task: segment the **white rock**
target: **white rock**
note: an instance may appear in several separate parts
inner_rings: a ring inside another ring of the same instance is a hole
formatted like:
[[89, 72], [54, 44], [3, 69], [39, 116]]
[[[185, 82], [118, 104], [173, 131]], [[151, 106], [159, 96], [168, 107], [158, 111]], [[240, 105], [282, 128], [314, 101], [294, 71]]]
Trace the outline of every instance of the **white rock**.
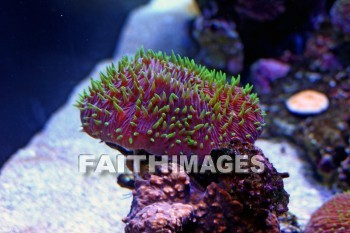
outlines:
[[165, 0], [153, 0], [150, 4], [144, 7], [141, 7], [132, 12], [131, 17], [127, 20], [125, 29], [120, 38], [119, 44], [116, 55], [123, 54], [133, 54], [142, 46], [146, 49], [151, 49], [155, 51], [160, 50], [170, 55], [172, 51], [186, 57], [191, 48], [192, 44], [188, 35], [188, 26], [189, 20], [193, 18], [198, 12], [198, 10], [194, 4], [194, 1], [190, 0], [171, 1]]

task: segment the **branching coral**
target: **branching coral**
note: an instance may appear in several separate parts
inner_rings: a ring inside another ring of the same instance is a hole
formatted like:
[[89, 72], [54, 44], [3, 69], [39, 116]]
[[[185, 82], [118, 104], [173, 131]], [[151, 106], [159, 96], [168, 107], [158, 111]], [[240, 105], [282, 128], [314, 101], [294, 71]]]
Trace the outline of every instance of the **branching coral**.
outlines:
[[344, 233], [349, 232], [350, 226], [350, 194], [343, 193], [345, 194], [338, 194], [326, 203], [319, 209], [313, 214], [307, 226], [306, 225], [305, 233], [331, 233], [335, 232], [340, 233]]
[[239, 154], [245, 153], [250, 158], [256, 154], [260, 162], [264, 163], [265, 169], [262, 173], [251, 172], [244, 174], [232, 173], [228, 174], [192, 175], [187, 174], [175, 163], [159, 165], [155, 174], [145, 174], [142, 179], [136, 180], [136, 188], [133, 194], [134, 198], [131, 211], [125, 220], [126, 224], [126, 232], [177, 232], [181, 230], [185, 232], [266, 232], [279, 232], [277, 217], [287, 211], [288, 195], [283, 188], [283, 175], [278, 173], [261, 151], [252, 144], [235, 139], [230, 143], [212, 153], [213, 158], [226, 154], [234, 158]]
[[195, 64], [193, 60], [174, 55], [168, 56], [160, 52], [156, 53], [150, 50], [146, 52], [141, 49], [132, 59], [125, 57], [119, 62], [117, 68], [113, 65], [107, 68], [106, 74], [100, 73], [100, 81], [91, 80], [91, 87], [89, 93], [85, 91], [78, 103], [81, 113], [81, 119], [84, 131], [91, 136], [109, 143], [113, 143], [131, 150], [143, 149], [152, 154], [166, 154], [205, 155], [209, 154], [212, 148], [217, 148], [219, 144], [227, 142], [234, 136], [249, 142], [254, 142], [261, 132], [264, 124], [262, 114], [258, 104], [257, 94], [250, 94], [252, 86], [248, 85], [244, 88], [238, 87], [239, 79], [232, 78], [230, 84], [226, 84], [226, 77], [223, 73], [209, 70], [204, 67]]

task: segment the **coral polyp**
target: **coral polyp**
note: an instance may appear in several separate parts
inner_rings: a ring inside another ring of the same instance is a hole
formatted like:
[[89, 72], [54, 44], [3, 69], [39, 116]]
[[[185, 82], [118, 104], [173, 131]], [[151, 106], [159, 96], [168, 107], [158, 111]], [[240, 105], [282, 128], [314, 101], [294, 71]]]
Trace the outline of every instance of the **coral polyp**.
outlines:
[[306, 225], [305, 233], [319, 233], [330, 232], [328, 233], [335, 232], [343, 233], [349, 232], [350, 226], [350, 193], [344, 193], [342, 194], [338, 194], [331, 199], [327, 202], [319, 209], [313, 214], [307, 226]]
[[153, 154], [165, 154], [206, 155], [223, 143], [229, 142], [232, 137], [237, 137], [251, 143], [261, 134], [263, 125], [263, 114], [258, 104], [257, 94], [251, 94], [252, 86], [248, 84], [243, 88], [237, 86], [239, 78], [232, 78], [228, 84], [225, 74], [198, 65], [192, 60], [175, 55], [174, 53], [170, 56], [160, 52], [156, 53], [150, 50], [146, 51], [140, 49], [133, 58], [123, 57], [116, 68], [113, 64], [107, 68], [106, 73], [100, 73], [100, 81], [91, 80], [90, 92], [84, 91], [77, 105], [81, 112], [81, 119], [84, 131], [93, 137], [109, 143], [113, 143], [131, 150], [144, 149]]

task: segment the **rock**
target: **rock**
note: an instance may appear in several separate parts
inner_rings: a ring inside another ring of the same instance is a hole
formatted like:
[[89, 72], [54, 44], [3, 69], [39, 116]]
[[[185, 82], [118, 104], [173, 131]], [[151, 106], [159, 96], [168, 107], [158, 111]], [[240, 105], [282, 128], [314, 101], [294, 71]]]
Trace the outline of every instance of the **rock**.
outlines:
[[198, 45], [198, 51], [196, 52], [195, 61], [208, 67], [226, 71], [230, 74], [237, 74], [241, 72], [243, 68], [244, 54], [244, 48], [234, 22], [216, 19], [207, 19], [202, 16], [198, 16], [194, 22], [192, 28], [192, 36]]
[[286, 191], [290, 194], [288, 207], [290, 212], [296, 215], [299, 223], [301, 227], [304, 227], [313, 212], [322, 205], [325, 200], [331, 196], [331, 192], [327, 190], [323, 187], [314, 183], [311, 179], [306, 179], [309, 168], [305, 166], [303, 162], [298, 154], [298, 150], [290, 144], [284, 141], [279, 142], [260, 139], [255, 143], [265, 154], [269, 158], [270, 162], [274, 165], [278, 172], [288, 172], [291, 177], [284, 179], [284, 186]]
[[[1, 217], [0, 232], [124, 232], [124, 225], [121, 219], [128, 214], [132, 200], [131, 192], [117, 186], [115, 175], [97, 176], [98, 175], [84, 176], [78, 172], [78, 158], [79, 154], [89, 153], [98, 156], [102, 154], [116, 155], [116, 151], [81, 132], [79, 110], [73, 106], [79, 95], [90, 83], [86, 80], [76, 87], [67, 103], [51, 117], [43, 131], [34, 136], [30, 143], [24, 148], [15, 153], [2, 169], [0, 179], [0, 207]], [[191, 9], [191, 0], [175, 1], [172, 8], [162, 8], [165, 1], [158, 0], [136, 10], [131, 16], [124, 30], [118, 52], [115, 56], [115, 60], [119, 59], [121, 55], [132, 53], [142, 45], [147, 48], [161, 49], [169, 53], [172, 49], [176, 52], [181, 53], [185, 52], [184, 45], [187, 37], [183, 27], [192, 14], [182, 9]], [[99, 71], [105, 68], [112, 61], [106, 61], [97, 65], [88, 77], [98, 77]], [[146, 30], [150, 34], [145, 34]]]
[[184, 56], [189, 56], [192, 47], [192, 43], [188, 35], [188, 21], [198, 14], [198, 10], [192, 0], [185, 0], [175, 1], [172, 3], [166, 0], [152, 0], [149, 5], [137, 9], [131, 13], [131, 17], [127, 20], [125, 28], [121, 36], [118, 48], [116, 53], [124, 55], [130, 54], [135, 54], [142, 45], [145, 49], [160, 50], [169, 54], [173, 51]]
[[281, 61], [274, 59], [264, 58], [266, 59], [260, 59], [251, 65], [250, 71], [250, 75], [253, 81], [257, 88], [259, 93], [266, 93], [271, 91], [271, 82], [276, 79], [285, 77], [288, 73], [290, 70], [290, 65]]
[[[235, 172], [223, 173], [191, 174], [185, 173], [185, 168], [173, 163], [160, 165], [154, 174], [146, 174], [136, 179], [131, 212], [125, 220], [127, 224], [126, 229], [127, 233], [145, 232], [179, 232], [178, 229], [187, 229], [183, 232], [234, 232], [275, 233], [280, 232], [277, 217], [287, 212], [289, 196], [285, 191], [283, 185], [284, 173], [278, 173], [259, 148], [235, 137], [230, 143], [223, 143], [221, 148], [212, 151], [211, 156], [214, 159], [225, 155], [233, 160], [240, 155], [247, 155], [247, 167], [252, 167], [254, 163], [251, 159], [255, 157], [263, 166], [262, 172], [258, 173], [251, 170], [244, 173]], [[175, 212], [169, 216], [161, 213]], [[182, 211], [178, 210], [180, 204]]]
[[[79, 154], [89, 153], [98, 156], [102, 154], [117, 155], [114, 150], [83, 133], [79, 132], [80, 128], [79, 110], [72, 106], [78, 98], [78, 94], [89, 85], [88, 81], [83, 81], [73, 92], [68, 102], [51, 117], [43, 131], [34, 136], [30, 143], [24, 148], [15, 153], [1, 171], [0, 180], [0, 209], [1, 217], [0, 232], [124, 232], [123, 217], [127, 216], [131, 205], [131, 192], [117, 186], [115, 174], [102, 176], [92, 175], [84, 176], [78, 172], [78, 158]], [[173, 49], [176, 53], [186, 54], [187, 33], [182, 31], [188, 19], [192, 17], [192, 10], [183, 12], [183, 9], [194, 9], [190, 1], [173, 1], [179, 4], [172, 8], [160, 8], [170, 1], [154, 1], [149, 5], [138, 9], [132, 14], [123, 33], [115, 60], [119, 59], [121, 55], [134, 53], [142, 44], [145, 48], [160, 49], [169, 52]], [[278, 171], [290, 172], [290, 178], [286, 179], [286, 188], [290, 195], [290, 209], [299, 219], [301, 224], [305, 224], [312, 212], [322, 204], [326, 192], [307, 182], [303, 174], [303, 162], [298, 158], [296, 149], [283, 142], [279, 143], [262, 140], [258, 140], [257, 144], [277, 167]], [[98, 77], [98, 72], [112, 61], [105, 61], [96, 66], [88, 77]], [[142, 33], [150, 29], [149, 34]], [[285, 153], [280, 152], [285, 147]]]

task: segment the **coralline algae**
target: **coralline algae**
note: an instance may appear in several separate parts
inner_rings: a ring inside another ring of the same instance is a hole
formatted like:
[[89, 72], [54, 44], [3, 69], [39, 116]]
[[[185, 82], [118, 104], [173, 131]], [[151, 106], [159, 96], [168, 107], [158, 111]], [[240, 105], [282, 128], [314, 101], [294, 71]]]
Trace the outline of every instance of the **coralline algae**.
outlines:
[[225, 154], [233, 158], [238, 155], [244, 154], [249, 157], [258, 156], [259, 161], [264, 164], [265, 170], [261, 173], [250, 172], [242, 174], [238, 173], [220, 174], [187, 174], [180, 165], [172, 163], [158, 166], [155, 173], [147, 173], [136, 180], [136, 188], [133, 194], [134, 199], [130, 213], [124, 220], [126, 224], [126, 233], [147, 232], [225, 232], [266, 233], [276, 233], [280, 232], [278, 217], [286, 213], [289, 196], [284, 189], [283, 181], [284, 175], [277, 172], [273, 166], [259, 148], [250, 143], [236, 139], [211, 153], [211, 157], [216, 158]]

